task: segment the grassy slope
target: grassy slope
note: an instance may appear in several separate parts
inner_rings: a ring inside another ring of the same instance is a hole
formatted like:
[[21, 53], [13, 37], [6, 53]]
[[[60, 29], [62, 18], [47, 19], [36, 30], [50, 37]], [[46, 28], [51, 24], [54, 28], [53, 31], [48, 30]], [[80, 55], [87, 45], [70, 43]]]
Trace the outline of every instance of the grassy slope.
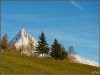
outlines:
[[69, 62], [58, 60], [47, 59], [43, 58], [39, 58], [35, 57], [31, 58], [26, 56], [21, 56], [23, 57], [16, 55], [3, 52], [2, 55], [2, 66], [1, 64], [2, 69], [2, 73], [7, 74], [91, 74], [92, 71], [98, 71], [99, 69], [99, 68], [87, 65], [80, 64], [76, 63]]

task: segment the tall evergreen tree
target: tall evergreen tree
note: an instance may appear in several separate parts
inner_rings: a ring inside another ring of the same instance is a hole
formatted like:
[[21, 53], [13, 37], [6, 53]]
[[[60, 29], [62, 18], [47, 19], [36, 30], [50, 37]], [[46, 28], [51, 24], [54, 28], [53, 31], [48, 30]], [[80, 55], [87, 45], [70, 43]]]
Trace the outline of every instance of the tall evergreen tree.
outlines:
[[5, 34], [2, 39], [1, 42], [1, 49], [6, 50], [7, 50], [8, 46], [8, 39], [7, 34]]
[[68, 53], [66, 52], [64, 47], [62, 45], [61, 48], [61, 58], [60, 59], [62, 60], [68, 57]]
[[55, 59], [62, 60], [67, 57], [67, 52], [66, 52], [64, 47], [56, 40], [58, 39], [55, 39], [51, 47], [51, 54], [50, 52], [51, 57]]
[[55, 39], [51, 47], [51, 53], [50, 54], [52, 58], [57, 59], [58, 55], [57, 57], [58, 49], [58, 41]]
[[40, 41], [38, 41], [39, 44], [36, 49], [38, 51], [41, 53], [42, 53], [42, 57], [43, 59], [43, 54], [48, 53], [49, 49], [49, 47], [45, 37], [45, 35], [42, 31], [41, 36], [39, 36]]

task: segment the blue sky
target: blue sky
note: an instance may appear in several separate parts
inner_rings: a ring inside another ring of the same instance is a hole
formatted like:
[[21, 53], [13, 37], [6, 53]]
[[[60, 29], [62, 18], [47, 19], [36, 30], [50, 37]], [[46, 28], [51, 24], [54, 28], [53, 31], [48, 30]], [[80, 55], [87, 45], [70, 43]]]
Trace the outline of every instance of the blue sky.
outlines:
[[8, 39], [9, 41], [23, 28], [25, 28], [29, 34], [33, 36], [34, 38], [38, 39], [39, 35], [40, 36], [42, 30], [45, 33], [47, 42], [51, 45], [55, 38], [68, 50], [68, 48], [70, 45], [74, 46], [74, 48], [78, 55], [79, 55], [85, 58], [99, 62], [99, 2], [97, 1], [57, 1], [40, 1], [42, 2], [36, 1], [12, 1], [2, 1], [1, 6], [1, 35], [2, 37], [5, 33], [8, 35]]

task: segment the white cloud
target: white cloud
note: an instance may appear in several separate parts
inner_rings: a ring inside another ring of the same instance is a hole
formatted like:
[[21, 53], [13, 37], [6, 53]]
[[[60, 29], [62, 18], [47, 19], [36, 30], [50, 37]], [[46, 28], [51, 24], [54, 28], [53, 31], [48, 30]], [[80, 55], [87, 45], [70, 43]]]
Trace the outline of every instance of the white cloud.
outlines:
[[71, 3], [81, 10], [86, 12], [86, 10], [81, 6], [74, 1], [70, 1]]

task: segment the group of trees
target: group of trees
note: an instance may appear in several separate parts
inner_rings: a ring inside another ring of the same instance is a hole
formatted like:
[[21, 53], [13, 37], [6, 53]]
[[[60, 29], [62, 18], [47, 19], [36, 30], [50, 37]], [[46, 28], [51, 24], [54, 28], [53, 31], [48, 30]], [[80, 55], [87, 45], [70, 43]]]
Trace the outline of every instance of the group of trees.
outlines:
[[[68, 50], [69, 51], [66, 51], [63, 45], [59, 43], [57, 39], [54, 39], [54, 41], [52, 45], [50, 46], [52, 47], [49, 46], [46, 40], [46, 38], [44, 33], [43, 31], [39, 37], [38, 46], [36, 47], [36, 51], [38, 51], [41, 55], [42, 53], [42, 58], [43, 58], [45, 53], [46, 54], [49, 52], [52, 58], [56, 60], [62, 60], [68, 57], [73, 60], [74, 58], [70, 56], [73, 54], [75, 54], [73, 46], [70, 46]], [[8, 43], [8, 39], [7, 34], [5, 34], [0, 41], [1, 49], [3, 51], [12, 51], [16, 50], [16, 47], [13, 45], [15, 45], [13, 41], [12, 44], [9, 45]], [[31, 50], [33, 48], [32, 44], [34, 43], [30, 43], [29, 46], [30, 44]]]
[[50, 48], [46, 40], [45, 36], [46, 35], [42, 32], [40, 36], [39, 35], [39, 39], [38, 43], [39, 43], [36, 49], [38, 51], [42, 54], [42, 58], [44, 53], [45, 54], [47, 54], [50, 50], [50, 53], [51, 57], [57, 60], [62, 60], [66, 58], [67, 58], [68, 54], [68, 53], [63, 46], [59, 43], [57, 39], [54, 39], [54, 41], [52, 45], [51, 46]]
[[2, 51], [12, 51], [16, 50], [16, 46], [15, 48], [14, 43], [13, 41], [10, 46], [8, 43], [8, 39], [7, 34], [5, 34], [0, 41], [0, 46]]

